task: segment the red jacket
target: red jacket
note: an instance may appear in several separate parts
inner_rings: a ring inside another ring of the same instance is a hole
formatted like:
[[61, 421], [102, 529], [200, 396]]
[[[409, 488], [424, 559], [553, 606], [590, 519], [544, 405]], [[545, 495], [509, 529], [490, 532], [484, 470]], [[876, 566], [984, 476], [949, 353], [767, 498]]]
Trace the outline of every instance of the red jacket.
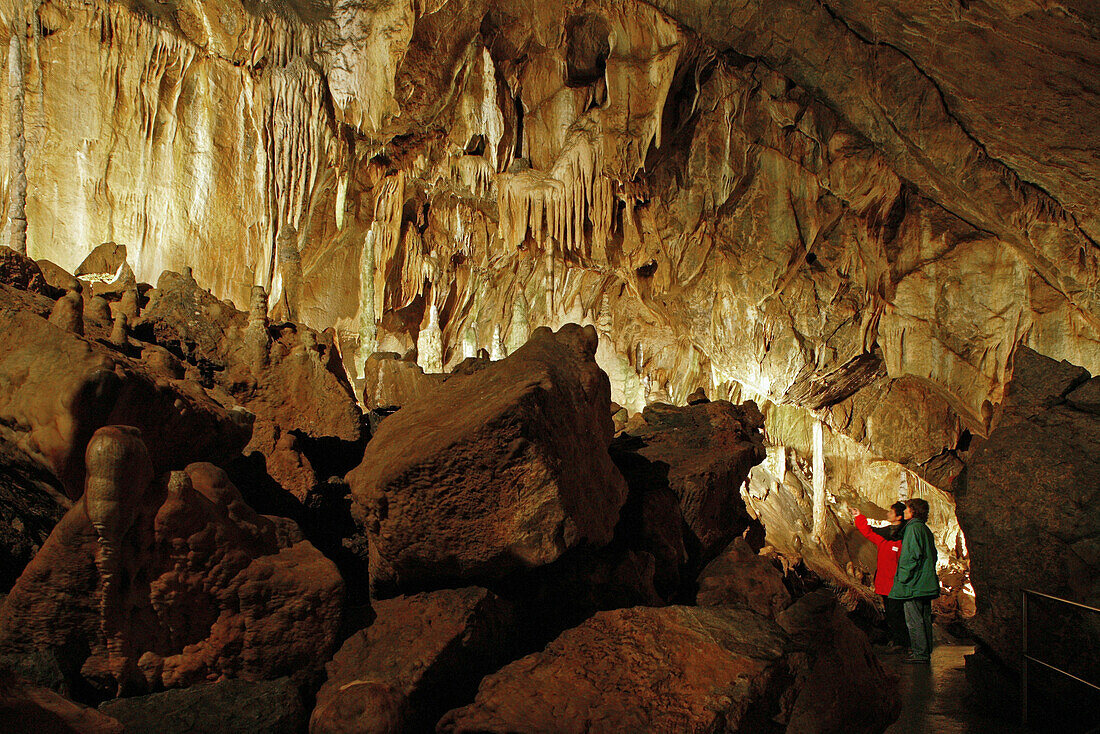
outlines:
[[901, 539], [893, 540], [887, 540], [870, 529], [866, 518], [862, 514], [855, 516], [855, 526], [860, 533], [877, 546], [877, 566], [874, 585], [876, 594], [888, 596], [892, 588], [897, 567], [902, 543]]

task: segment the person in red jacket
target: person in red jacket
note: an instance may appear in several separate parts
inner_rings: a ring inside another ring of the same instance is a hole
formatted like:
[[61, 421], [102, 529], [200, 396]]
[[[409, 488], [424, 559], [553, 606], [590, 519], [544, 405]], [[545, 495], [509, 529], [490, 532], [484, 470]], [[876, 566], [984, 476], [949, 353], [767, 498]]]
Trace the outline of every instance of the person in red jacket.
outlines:
[[909, 649], [909, 637], [903, 610], [903, 602], [889, 597], [897, 568], [902, 542], [902, 533], [905, 523], [904, 517], [905, 505], [901, 502], [896, 502], [887, 509], [887, 520], [890, 524], [885, 528], [871, 528], [866, 518], [856, 510], [852, 511], [857, 530], [877, 546], [877, 565], [874, 583], [875, 592], [883, 599], [886, 619], [892, 645], [900, 649]]

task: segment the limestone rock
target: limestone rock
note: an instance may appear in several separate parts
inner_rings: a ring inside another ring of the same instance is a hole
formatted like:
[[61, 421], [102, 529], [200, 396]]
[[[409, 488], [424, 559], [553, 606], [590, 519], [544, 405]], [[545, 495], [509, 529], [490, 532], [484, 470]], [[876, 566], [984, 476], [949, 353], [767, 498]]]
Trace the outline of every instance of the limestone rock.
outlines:
[[896, 680], [885, 671], [872, 650], [867, 636], [854, 625], [831, 591], [822, 589], [805, 596], [777, 615], [776, 622], [803, 648], [806, 659], [800, 662], [792, 689], [795, 693], [787, 718], [787, 732], [846, 732], [871, 734], [883, 730], [883, 725], [896, 719], [900, 711]]
[[[1099, 379], [1065, 362], [1057, 362], [1023, 347], [1015, 356], [1013, 377], [997, 428], [985, 439], [976, 439], [965, 458], [966, 469], [954, 486], [959, 522], [966, 534], [978, 614], [968, 625], [1004, 664], [1015, 666], [1019, 652], [1020, 606], [1021, 589], [1030, 588], [1088, 603], [1098, 602], [1093, 582], [1100, 573], [1100, 517], [1092, 508], [1100, 481], [1100, 416], [1087, 409]], [[1065, 637], [1056, 644], [1074, 647], [1077, 655], [1091, 644], [1086, 636], [1076, 637], [1070, 632], [1076, 625], [1065, 624]]]
[[774, 618], [792, 603], [791, 595], [783, 583], [783, 575], [768, 558], [755, 554], [744, 538], [735, 538], [724, 552], [705, 567], [699, 578], [699, 589], [697, 601], [700, 606], [722, 606], [739, 604], [770, 618]]
[[374, 353], [366, 361], [364, 366], [363, 405], [369, 410], [399, 407], [426, 394], [445, 380], [447, 375], [425, 374], [422, 368], [414, 362], [403, 360], [395, 353]]
[[319, 692], [310, 724], [310, 734], [356, 733], [427, 730], [445, 711], [472, 698], [480, 677], [496, 668], [509, 648], [511, 617], [508, 605], [486, 589], [468, 588], [436, 591], [375, 602], [376, 620], [367, 628], [350, 637], [327, 666], [328, 679]]
[[22, 290], [34, 292], [54, 298], [60, 295], [59, 290], [49, 282], [35, 261], [5, 246], [0, 246], [0, 282]]
[[762, 433], [763, 417], [753, 402], [738, 406], [725, 401], [716, 401], [679, 408], [661, 404], [651, 405], [634, 417], [622, 434], [638, 444], [637, 453], [650, 464], [643, 470], [627, 475], [629, 483], [663, 481], [676, 494], [688, 533], [689, 552], [696, 563], [705, 564], [748, 526], [749, 518], [740, 495], [741, 486], [748, 480], [750, 469], [765, 458]]
[[84, 287], [80, 280], [75, 277], [66, 270], [52, 261], [45, 259], [38, 259], [37, 262], [43, 277], [47, 284], [62, 292], [71, 290], [80, 292]]
[[752, 730], [753, 725], [761, 726], [780, 710], [777, 701], [768, 699], [768, 691], [783, 681], [788, 641], [776, 625], [748, 611], [677, 607], [626, 609], [600, 613], [578, 627], [567, 631], [540, 652], [520, 659], [483, 680], [474, 704], [449, 712], [438, 724], [439, 732], [580, 732], [588, 730], [625, 731], [653, 730], [664, 731]]
[[525, 346], [506, 359], [468, 376], [454, 376], [433, 392], [407, 405], [383, 422], [368, 446], [361, 465], [347, 476], [370, 536], [372, 582], [376, 588], [414, 589], [428, 584], [501, 576], [517, 568], [533, 568], [553, 562], [569, 549], [584, 544], [599, 546], [610, 541], [627, 489], [606, 451], [612, 435], [607, 378], [593, 361], [597, 341], [594, 331], [569, 324], [557, 332], [538, 329]]
[[203, 683], [186, 688], [109, 701], [99, 707], [100, 711], [118, 720], [127, 732], [159, 732], [163, 734], [186, 734], [196, 732], [217, 732], [229, 734], [298, 734], [305, 729], [308, 713], [303, 703], [299, 684], [287, 677], [269, 681], [224, 680], [214, 683]]
[[[237, 454], [248, 439], [250, 426], [244, 417], [223, 407], [198, 385], [166, 378], [146, 369], [141, 361], [119, 353], [98, 341], [56, 328], [29, 310], [0, 285], [0, 330], [8, 336], [0, 346], [0, 374], [7, 376], [0, 388], [0, 421], [13, 428], [13, 437], [24, 451], [50, 468], [62, 481], [70, 498], [79, 498], [84, 482], [84, 447], [95, 430], [111, 422], [140, 427], [157, 473], [198, 460], [225, 460]], [[57, 304], [70, 297], [80, 300], [80, 295], [71, 292]]]
[[269, 325], [263, 304], [257, 320], [200, 288], [190, 273], [164, 272], [133, 330], [136, 337], [154, 342], [182, 358], [198, 372], [198, 377], [209, 386], [216, 385], [255, 417], [251, 439], [245, 452], [259, 451], [267, 458], [272, 478], [299, 500], [328, 476], [317, 477], [308, 458], [297, 447], [292, 433], [313, 439], [333, 439], [355, 445], [364, 439], [360, 414], [331, 332], [319, 333], [299, 324]]
[[0, 729], [12, 732], [55, 732], [67, 734], [123, 734], [125, 728], [118, 720], [86, 706], [70, 701], [50, 690], [32, 685], [7, 673], [0, 673]]
[[320, 665], [334, 641], [343, 597], [343, 584], [335, 566], [304, 540], [290, 521], [277, 522], [252, 512], [222, 471], [209, 464], [195, 464], [149, 484], [153, 468], [135, 428], [110, 426], [99, 430], [89, 443], [87, 486], [82, 500], [65, 515], [0, 607], [0, 651], [15, 652], [43, 649], [86, 650], [80, 673], [85, 680], [111, 691], [135, 692], [187, 685], [227, 675], [266, 679]]

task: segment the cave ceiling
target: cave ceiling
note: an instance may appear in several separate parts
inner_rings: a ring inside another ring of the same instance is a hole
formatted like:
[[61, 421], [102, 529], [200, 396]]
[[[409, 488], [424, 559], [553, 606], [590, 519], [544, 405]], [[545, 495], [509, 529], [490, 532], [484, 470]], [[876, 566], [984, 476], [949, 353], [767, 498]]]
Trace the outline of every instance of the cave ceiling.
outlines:
[[[252, 284], [267, 287], [276, 312], [335, 332], [351, 374], [373, 350], [418, 351], [421, 363], [438, 371], [484, 348], [497, 356], [512, 350], [538, 325], [595, 324], [616, 400], [635, 409], [649, 399], [681, 400], [692, 390], [802, 407], [879, 455], [945, 487], [959, 464], [951, 456], [967, 432], [985, 436], [995, 423], [1019, 344], [1097, 372], [1100, 367], [1100, 186], [1100, 14], [1092, 3], [862, 0], [516, 2], [511, 0], [280, 2], [51, 0], [1, 5], [5, 30], [23, 66], [22, 95], [3, 94], [0, 142], [8, 149], [13, 111], [22, 108], [26, 152], [28, 253], [72, 270], [102, 241], [123, 244], [137, 278], [154, 284], [162, 271], [187, 268], [216, 295], [245, 305]], [[7, 158], [0, 162], [6, 195], [14, 174]]]

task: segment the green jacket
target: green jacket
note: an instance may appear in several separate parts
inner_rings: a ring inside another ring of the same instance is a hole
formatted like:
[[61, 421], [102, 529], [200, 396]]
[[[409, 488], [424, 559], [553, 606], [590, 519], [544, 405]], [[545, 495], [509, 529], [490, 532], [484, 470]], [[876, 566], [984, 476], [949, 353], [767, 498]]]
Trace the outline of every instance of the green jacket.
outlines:
[[896, 599], [908, 599], [938, 597], [940, 593], [939, 583], [936, 571], [937, 551], [932, 533], [925, 523], [917, 519], [909, 520], [904, 529], [897, 571], [889, 597]]

